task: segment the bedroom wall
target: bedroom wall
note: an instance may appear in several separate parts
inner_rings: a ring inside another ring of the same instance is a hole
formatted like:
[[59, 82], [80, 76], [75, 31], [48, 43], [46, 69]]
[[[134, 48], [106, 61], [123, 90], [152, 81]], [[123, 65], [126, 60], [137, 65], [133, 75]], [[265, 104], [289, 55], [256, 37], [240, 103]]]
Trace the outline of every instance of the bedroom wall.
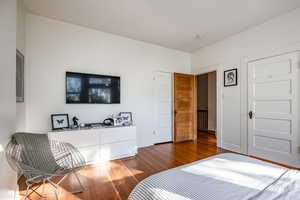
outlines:
[[218, 88], [222, 93], [222, 112], [217, 114], [222, 115], [221, 127], [219, 131], [222, 131], [222, 146], [228, 149], [247, 153], [247, 62], [251, 60], [298, 50], [300, 50], [300, 9], [297, 9], [259, 25], [202, 49], [192, 54], [192, 72], [198, 74], [218, 69], [218, 76], [223, 76], [224, 69], [239, 68], [238, 86], [223, 88], [223, 80], [218, 83]]
[[7, 164], [5, 156], [4, 149], [8, 141], [10, 136], [14, 133], [15, 129], [16, 107], [15, 77], [16, 59], [16, 25], [17, 7], [16, 0], [1, 0], [0, 4], [0, 67], [1, 71], [0, 76], [0, 122], [0, 174], [1, 179], [0, 184], [0, 200], [13, 200], [16, 194], [15, 192], [17, 188], [16, 179], [16, 174]]
[[[25, 23], [26, 15], [26, 9], [23, 0], [17, 0], [17, 41], [16, 39], [17, 48], [25, 57], [26, 60], [25, 47], [25, 29], [26, 21]], [[18, 102], [16, 106], [16, 129], [18, 132], [26, 130], [25, 124], [26, 110], [25, 102]], [[25, 67], [25, 74], [26, 72], [26, 65]], [[26, 102], [26, 97], [25, 100]]]
[[[50, 115], [54, 113], [69, 113], [72, 118], [75, 114], [83, 122], [99, 122], [111, 114], [116, 114], [121, 111], [131, 111], [134, 115], [134, 121], [137, 127], [138, 146], [145, 146], [153, 144], [154, 116], [152, 112], [154, 107], [153, 90], [153, 71], [160, 71], [190, 73], [190, 54], [122, 37], [51, 19], [30, 14], [28, 14], [26, 20], [26, 67], [28, 71], [26, 78], [26, 127], [27, 131], [38, 132], [46, 132], [51, 128], [50, 123]], [[117, 105], [71, 105], [65, 104], [65, 71], [71, 71], [121, 76], [121, 104]]]

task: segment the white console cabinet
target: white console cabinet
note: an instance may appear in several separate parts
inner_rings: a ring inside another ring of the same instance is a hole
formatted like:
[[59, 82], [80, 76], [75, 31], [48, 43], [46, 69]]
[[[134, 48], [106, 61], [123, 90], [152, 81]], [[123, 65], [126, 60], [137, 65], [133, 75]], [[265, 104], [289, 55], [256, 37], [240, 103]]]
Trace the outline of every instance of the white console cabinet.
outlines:
[[137, 154], [136, 133], [136, 126], [127, 126], [125, 127], [96, 128], [88, 129], [69, 130], [63, 131], [57, 131], [49, 132], [48, 135], [49, 139], [69, 143], [76, 147], [83, 155], [85, 157], [88, 164], [92, 164], [110, 160], [133, 156]]

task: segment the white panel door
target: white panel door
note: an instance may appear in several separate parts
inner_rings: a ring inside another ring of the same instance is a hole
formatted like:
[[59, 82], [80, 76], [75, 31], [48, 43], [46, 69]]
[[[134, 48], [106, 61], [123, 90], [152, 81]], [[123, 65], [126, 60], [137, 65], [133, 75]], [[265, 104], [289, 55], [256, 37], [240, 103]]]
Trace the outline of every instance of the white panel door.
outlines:
[[154, 143], [162, 143], [172, 141], [172, 75], [171, 73], [163, 72], [155, 72], [154, 79], [154, 87], [155, 109], [154, 111], [155, 115], [155, 127], [156, 127], [154, 131]]
[[249, 101], [248, 134], [248, 153], [251, 155], [298, 167], [300, 167], [299, 140], [299, 92], [299, 60], [298, 53], [292, 53], [251, 62], [248, 64], [248, 82], [249, 86], [248, 95]]

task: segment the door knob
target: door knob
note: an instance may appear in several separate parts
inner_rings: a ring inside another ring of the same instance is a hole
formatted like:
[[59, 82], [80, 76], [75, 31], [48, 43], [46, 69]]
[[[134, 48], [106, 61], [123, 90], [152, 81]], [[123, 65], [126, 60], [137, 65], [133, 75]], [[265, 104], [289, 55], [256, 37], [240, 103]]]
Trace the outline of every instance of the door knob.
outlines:
[[252, 119], [254, 115], [253, 111], [250, 111], [248, 114], [250, 119]]

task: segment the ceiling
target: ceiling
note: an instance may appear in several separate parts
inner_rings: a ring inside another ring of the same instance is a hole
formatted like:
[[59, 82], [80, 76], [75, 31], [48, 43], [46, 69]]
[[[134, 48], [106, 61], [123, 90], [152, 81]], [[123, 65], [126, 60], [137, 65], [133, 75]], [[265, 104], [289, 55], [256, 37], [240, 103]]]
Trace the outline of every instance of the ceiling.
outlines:
[[188, 52], [192, 52], [196, 50], [244, 30], [250, 27], [264, 22], [274, 17], [282, 14], [300, 6], [300, 0], [25, 0], [26, 6], [31, 13], [79, 25], [122, 36]]

